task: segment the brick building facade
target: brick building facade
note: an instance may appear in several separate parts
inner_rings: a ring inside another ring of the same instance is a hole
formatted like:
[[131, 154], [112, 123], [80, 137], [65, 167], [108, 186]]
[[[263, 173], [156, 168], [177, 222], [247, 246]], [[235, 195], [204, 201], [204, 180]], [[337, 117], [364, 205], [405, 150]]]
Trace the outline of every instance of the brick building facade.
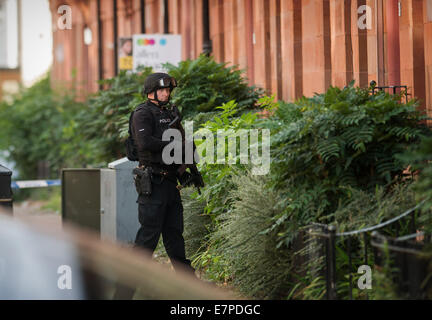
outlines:
[[[116, 72], [116, 39], [138, 33], [169, 33], [182, 35], [182, 59], [194, 59], [203, 51], [206, 16], [203, 12], [203, 5], [208, 1], [209, 36], [212, 44], [212, 53], [217, 61], [238, 65], [245, 70], [250, 83], [260, 86], [275, 94], [279, 99], [292, 100], [303, 95], [309, 96], [316, 92], [322, 92], [331, 85], [343, 86], [354, 79], [358, 85], [367, 86], [371, 80], [375, 80], [381, 85], [408, 85], [410, 93], [423, 101], [422, 107], [432, 113], [432, 0], [218, 0], [50, 0], [53, 23], [53, 40], [54, 59], [52, 74], [53, 85], [72, 80], [86, 92], [94, 92], [98, 90], [97, 80], [114, 76]], [[64, 3], [72, 7], [72, 30], [57, 29], [58, 7]], [[92, 42], [86, 46], [83, 34], [86, 27], [92, 32]]]
[[0, 101], [4, 100], [4, 95], [6, 94], [14, 93], [19, 89], [19, 85], [21, 82], [21, 78], [20, 69], [18, 68], [0, 68]]

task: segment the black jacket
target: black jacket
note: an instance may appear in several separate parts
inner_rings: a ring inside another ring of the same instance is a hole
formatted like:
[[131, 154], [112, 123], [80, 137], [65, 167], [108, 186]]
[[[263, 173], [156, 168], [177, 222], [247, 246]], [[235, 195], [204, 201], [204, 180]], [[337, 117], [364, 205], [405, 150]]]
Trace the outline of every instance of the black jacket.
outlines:
[[132, 127], [135, 143], [137, 144], [138, 156], [140, 165], [156, 165], [169, 170], [175, 170], [180, 166], [176, 164], [167, 165], [163, 162], [162, 157], [163, 148], [171, 142], [167, 141], [163, 141], [162, 138], [163, 132], [169, 128], [169, 123], [174, 119], [176, 115], [181, 115], [176, 107], [172, 109], [170, 106], [166, 107], [160, 107], [147, 100], [145, 103], [138, 106], [134, 113], [132, 121]]

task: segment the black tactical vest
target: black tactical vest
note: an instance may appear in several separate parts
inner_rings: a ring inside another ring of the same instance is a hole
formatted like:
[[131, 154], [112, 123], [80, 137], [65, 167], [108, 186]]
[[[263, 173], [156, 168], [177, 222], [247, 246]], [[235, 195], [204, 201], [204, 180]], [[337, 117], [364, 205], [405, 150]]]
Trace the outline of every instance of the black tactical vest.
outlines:
[[[169, 124], [175, 117], [171, 109], [164, 107], [162, 108], [148, 101], [143, 104], [137, 107], [135, 111], [135, 115], [138, 112], [146, 112], [151, 113], [153, 122], [152, 131], [152, 136], [158, 139], [162, 140], [162, 135], [165, 130], [169, 129]], [[162, 160], [162, 151], [155, 153], [148, 150], [139, 150], [138, 154], [140, 165], [144, 164], [146, 165], [157, 164], [166, 167]], [[169, 165], [173, 167], [177, 167], [177, 165]]]

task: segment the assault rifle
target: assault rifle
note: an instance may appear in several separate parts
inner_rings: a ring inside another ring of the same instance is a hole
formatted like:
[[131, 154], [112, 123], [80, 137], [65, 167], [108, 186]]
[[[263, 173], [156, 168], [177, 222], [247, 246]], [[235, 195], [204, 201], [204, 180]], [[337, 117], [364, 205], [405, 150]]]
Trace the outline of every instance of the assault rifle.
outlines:
[[[193, 164], [187, 164], [183, 163], [178, 169], [179, 179], [182, 187], [186, 187], [192, 185], [194, 185], [197, 189], [199, 194], [201, 194], [200, 188], [205, 186], [202, 176], [198, 170], [193, 156]], [[175, 116], [174, 120], [169, 123], [169, 128], [175, 128], [179, 130], [182, 136], [182, 141], [184, 145], [186, 141], [185, 138], [185, 132], [183, 127], [180, 121], [180, 117], [177, 111]], [[195, 152], [196, 147], [193, 141], [193, 151]], [[177, 110], [177, 107], [173, 106], [173, 110]], [[190, 173], [185, 170], [189, 167]]]

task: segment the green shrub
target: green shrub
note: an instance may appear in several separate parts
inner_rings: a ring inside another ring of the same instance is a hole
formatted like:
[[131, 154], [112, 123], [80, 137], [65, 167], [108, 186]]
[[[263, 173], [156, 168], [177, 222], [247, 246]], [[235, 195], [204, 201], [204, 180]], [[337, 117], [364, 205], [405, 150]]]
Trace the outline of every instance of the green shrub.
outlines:
[[269, 187], [283, 190], [284, 198], [278, 206], [284, 210], [274, 218], [274, 224], [266, 232], [280, 232], [282, 243], [289, 244], [294, 238], [299, 227], [320, 221], [326, 223], [334, 221], [332, 214], [349, 196], [347, 186], [373, 193], [376, 185], [389, 188], [395, 182], [402, 180], [402, 173], [406, 166], [396, 155], [404, 153], [409, 145], [419, 144], [424, 135], [430, 135], [430, 130], [420, 122], [427, 118], [416, 110], [417, 102], [413, 99], [406, 104], [400, 103], [398, 97], [381, 92], [371, 96], [368, 89], [356, 88], [351, 85], [342, 89], [332, 87], [324, 94], [316, 95], [312, 98], [303, 98], [293, 103], [281, 103], [274, 115], [264, 125], [272, 130], [272, 165], [271, 169], [272, 181]]
[[[209, 279], [220, 282], [226, 283], [230, 278], [230, 274], [228, 270], [228, 263], [226, 257], [218, 251], [220, 242], [212, 238], [212, 234], [220, 228], [220, 221], [221, 217], [224, 213], [228, 214], [233, 212], [233, 198], [230, 196], [237, 186], [232, 182], [232, 177], [238, 175], [244, 175], [246, 170], [250, 169], [250, 164], [242, 164], [238, 163], [232, 165], [220, 164], [211, 164], [202, 162], [198, 165], [207, 186], [201, 190], [203, 194], [199, 195], [195, 192], [191, 193], [191, 198], [187, 199], [185, 203], [192, 201], [200, 203], [199, 210], [203, 210], [204, 214], [211, 219], [207, 229], [208, 234], [206, 238], [207, 242], [202, 244], [199, 250], [195, 251], [194, 260], [194, 265]], [[234, 101], [231, 101], [216, 108], [222, 110], [214, 113], [207, 121], [202, 123], [201, 127], [210, 130], [216, 136], [218, 130], [231, 130], [234, 136], [239, 129], [250, 129], [258, 126], [259, 120], [256, 112], [252, 111], [243, 113], [239, 112], [239, 105]], [[197, 140], [198, 149], [204, 148], [210, 142]], [[228, 157], [227, 149], [224, 151], [226, 161]], [[268, 109], [269, 105], [263, 105], [264, 109]], [[237, 156], [239, 153], [239, 146], [237, 143]]]
[[184, 234], [186, 252], [188, 257], [193, 257], [204, 250], [206, 241], [209, 231], [211, 221], [208, 215], [204, 214], [205, 203], [201, 200], [194, 198], [191, 194], [195, 191], [190, 187], [182, 189], [181, 193], [184, 211]]
[[[398, 157], [408, 166], [409, 165], [412, 173], [416, 173], [418, 175], [416, 180], [415, 187], [419, 199], [426, 201], [422, 209], [425, 212], [429, 211], [432, 207], [432, 169], [431, 165], [432, 157], [432, 137], [427, 137], [418, 145], [411, 146], [407, 152]], [[428, 230], [432, 231], [432, 224]]]
[[231, 276], [229, 267], [228, 262], [218, 251], [218, 243], [209, 242], [206, 246], [203, 251], [199, 251], [195, 256], [192, 262], [193, 267], [200, 272], [200, 277], [214, 282], [220, 284], [227, 285], [231, 280]]
[[[79, 113], [64, 129], [64, 137], [68, 141], [67, 145], [63, 145], [63, 153], [72, 155], [71, 163], [82, 163], [82, 166], [104, 166], [106, 163], [125, 156], [124, 141], [128, 134], [128, 123], [130, 112], [139, 104], [147, 100], [141, 94], [145, 78], [152, 72], [151, 68], [143, 68], [137, 73], [121, 72], [115, 77], [101, 81], [107, 88], [89, 97], [87, 102], [88, 108]], [[210, 112], [206, 115], [200, 115], [200, 111], [211, 111], [217, 106], [232, 99], [239, 101], [238, 112], [243, 112], [247, 108], [252, 108], [259, 97], [262, 91], [248, 86], [246, 82], [241, 76], [241, 72], [233, 67], [228, 68], [223, 64], [219, 64], [210, 58], [202, 56], [195, 60], [181, 62], [178, 68], [168, 64], [169, 73], [178, 80], [179, 87], [174, 90], [172, 96], [173, 103], [177, 104], [182, 112], [185, 120], [194, 117], [197, 126], [212, 118], [218, 112]], [[203, 104], [210, 106], [203, 109]]]
[[276, 249], [277, 236], [261, 233], [272, 224], [271, 218], [276, 214], [275, 207], [280, 195], [266, 188], [267, 177], [248, 174], [233, 175], [232, 182], [235, 186], [230, 196], [233, 201], [232, 210], [223, 214], [220, 218], [221, 224], [218, 229], [211, 236], [211, 243], [218, 243], [216, 252], [223, 260], [227, 262], [234, 286], [241, 291], [244, 295], [262, 299], [276, 299], [286, 296], [291, 283], [292, 263], [292, 257], [288, 249]]
[[[379, 224], [384, 221], [388, 220], [417, 205], [416, 196], [414, 191], [412, 182], [402, 183], [394, 185], [389, 191], [382, 187], [377, 186], [374, 193], [348, 187], [348, 196], [346, 200], [340, 203], [338, 207], [330, 216], [335, 222], [338, 232], [343, 232], [360, 229], [370, 226]], [[402, 219], [399, 226], [399, 234], [410, 234], [409, 226], [410, 216], [408, 220]], [[396, 233], [395, 229], [396, 223], [390, 229], [386, 227], [387, 233], [384, 235], [395, 237]]]
[[38, 161], [48, 161], [50, 166], [50, 177], [58, 178], [60, 169], [64, 166], [68, 159], [66, 154], [62, 153], [62, 146], [66, 143], [63, 139], [63, 128], [73, 117], [78, 111], [84, 108], [83, 104], [75, 102], [74, 89], [66, 94], [62, 92], [54, 92], [50, 87], [50, 79], [48, 75], [29, 88], [21, 89], [10, 104], [4, 103], [0, 104], [0, 148], [9, 151], [9, 157], [16, 165], [20, 179], [32, 179], [37, 178]]
[[[375, 193], [356, 189], [348, 188], [350, 196], [341, 204], [333, 214], [338, 232], [346, 232], [370, 227], [389, 220], [411, 208], [415, 207], [417, 203], [412, 183], [402, 183], [394, 186], [390, 191], [386, 191], [384, 187], [377, 187]], [[375, 265], [370, 245], [367, 265], [373, 266], [373, 285], [372, 290], [361, 290], [357, 288], [357, 282], [360, 276], [357, 272], [357, 268], [361, 265], [366, 264], [364, 260], [364, 233], [350, 237], [351, 259], [352, 270], [349, 267], [349, 262], [347, 244], [347, 237], [336, 237], [336, 286], [338, 299], [349, 299], [349, 274], [352, 274], [353, 300], [365, 299], [368, 292], [369, 299], [377, 299], [385, 297], [397, 297], [399, 294], [394, 276], [394, 271], [395, 264], [387, 257], [382, 268]], [[295, 298], [310, 299], [320, 299], [325, 298], [326, 286], [324, 275], [325, 269], [325, 251], [323, 245], [324, 238], [317, 238], [310, 235], [306, 237], [307, 245], [297, 253], [305, 258], [305, 264], [297, 267], [304, 276], [299, 279], [299, 284], [289, 295]], [[379, 230], [380, 234], [390, 237], [394, 237], [411, 233], [410, 226], [411, 216], [408, 216], [384, 228]], [[411, 214], [419, 214], [419, 210]]]
[[[225, 150], [222, 152], [225, 156], [225, 164], [213, 164], [200, 162], [199, 166], [200, 170], [207, 185], [204, 189], [200, 197], [206, 204], [205, 213], [210, 215], [214, 223], [217, 224], [217, 218], [220, 214], [231, 210], [231, 201], [229, 195], [231, 191], [235, 187], [231, 181], [232, 174], [239, 174], [250, 168], [251, 164], [241, 164], [238, 156], [240, 153], [240, 144], [236, 144], [236, 163], [227, 165], [229, 157], [228, 150], [228, 139], [225, 140]], [[206, 129], [212, 132], [216, 140], [217, 133], [220, 129], [226, 132], [231, 131], [231, 133], [226, 137], [235, 136], [239, 130], [258, 128], [260, 124], [260, 120], [256, 112], [250, 111], [239, 115], [239, 104], [232, 100], [216, 108], [221, 110], [218, 114], [214, 116], [209, 120], [202, 124], [201, 129]], [[198, 150], [205, 149], [209, 141], [196, 140]], [[270, 110], [274, 107], [266, 103], [262, 105], [263, 110]], [[257, 101], [260, 103], [269, 101], [267, 96]], [[215, 151], [218, 149], [214, 146]], [[215, 162], [217, 157], [215, 156]]]
[[106, 90], [102, 90], [89, 97], [87, 103], [89, 107], [77, 114], [65, 130], [69, 143], [68, 149], [74, 148], [83, 152], [82, 157], [89, 164], [97, 166], [103, 166], [107, 163], [115, 160], [124, 156], [125, 152], [123, 142], [127, 136], [129, 115], [134, 108], [145, 100], [141, 95], [142, 89], [146, 76], [152, 72], [150, 68], [143, 68], [142, 72], [132, 73], [121, 71], [116, 77], [100, 81], [100, 83], [108, 87]]
[[235, 100], [238, 104], [240, 110], [253, 108], [255, 104], [263, 93], [262, 89], [248, 86], [246, 79], [242, 77], [242, 71], [238, 70], [237, 66], [227, 67], [227, 63], [217, 63], [213, 57], [208, 57], [205, 55], [200, 55], [197, 59], [183, 61], [177, 66], [166, 64], [169, 74], [177, 79], [178, 83], [178, 87], [174, 92], [173, 97], [173, 101], [179, 108], [185, 118], [193, 118], [197, 113], [213, 111], [218, 106], [231, 100]]

